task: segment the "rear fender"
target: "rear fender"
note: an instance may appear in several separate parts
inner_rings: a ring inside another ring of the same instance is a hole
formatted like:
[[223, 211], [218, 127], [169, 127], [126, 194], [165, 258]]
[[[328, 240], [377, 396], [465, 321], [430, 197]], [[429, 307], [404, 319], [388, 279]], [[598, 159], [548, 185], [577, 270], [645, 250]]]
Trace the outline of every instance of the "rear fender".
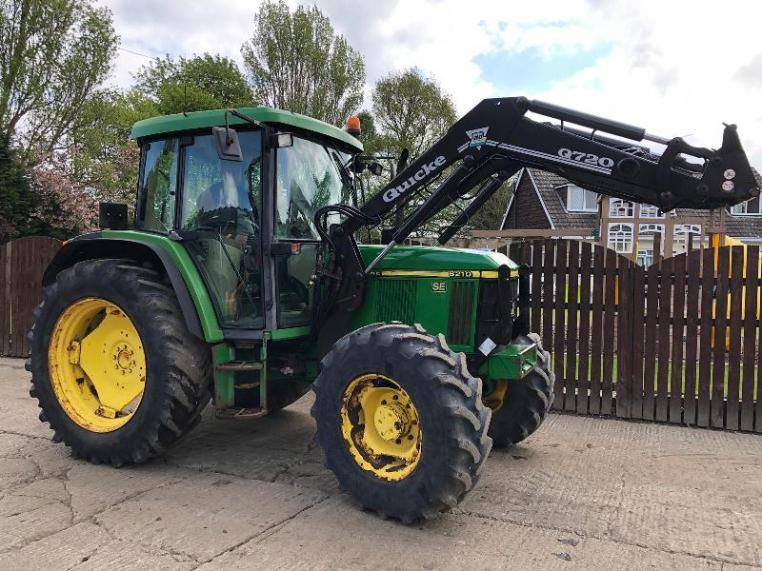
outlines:
[[[178, 265], [169, 251], [157, 243], [124, 237], [113, 238], [103, 235], [100, 231], [80, 236], [69, 241], [60, 249], [48, 266], [43, 277], [43, 286], [47, 286], [54, 282], [58, 274], [63, 270], [85, 260], [110, 258], [135, 260], [139, 262], [149, 262], [157, 268], [164, 271], [175, 293], [187, 328], [195, 336], [207, 342], [217, 342], [222, 341], [223, 335], [218, 323], [210, 319], [208, 310], [203, 323], [199, 316], [202, 310], [197, 305], [206, 303], [208, 308], [212, 307], [206, 290], [190, 292], [186, 278], [178, 268]], [[196, 276], [196, 284], [201, 283], [200, 276]]]

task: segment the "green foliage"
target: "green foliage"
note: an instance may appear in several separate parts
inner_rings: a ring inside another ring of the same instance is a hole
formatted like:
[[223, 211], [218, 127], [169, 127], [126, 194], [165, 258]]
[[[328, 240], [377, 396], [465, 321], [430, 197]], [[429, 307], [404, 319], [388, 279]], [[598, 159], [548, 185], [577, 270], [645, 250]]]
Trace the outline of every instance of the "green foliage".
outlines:
[[[413, 68], [388, 75], [377, 82], [372, 93], [373, 128], [379, 131], [371, 140], [374, 151], [399, 156], [403, 149], [409, 149], [411, 162], [424, 152], [449, 129], [456, 119], [456, 112], [450, 96], [443, 92], [436, 82], [425, 77], [419, 69]], [[450, 223], [459, 214], [458, 206], [451, 206], [428, 220], [413, 233], [413, 237], [431, 237]], [[427, 197], [423, 196], [412, 196], [410, 201], [393, 217], [396, 225]], [[378, 177], [371, 177], [367, 184], [371, 195], [387, 182], [386, 174], [380, 181]]]
[[495, 230], [499, 229], [507, 208], [508, 202], [514, 191], [516, 179], [515, 177], [505, 182], [495, 193], [479, 210], [469, 221], [468, 227], [475, 230]]
[[28, 228], [28, 219], [34, 203], [29, 187], [28, 179], [21, 163], [15, 153], [9, 148], [7, 140], [0, 138], [0, 243], [4, 242], [26, 232]]
[[443, 92], [435, 81], [425, 78], [419, 69], [414, 68], [386, 76], [376, 83], [372, 96], [373, 112], [377, 126], [384, 137], [384, 150], [399, 154], [404, 147], [409, 149], [412, 159], [418, 156], [442, 136], [456, 120], [456, 112], [450, 96]]
[[376, 129], [375, 120], [374, 116], [369, 111], [362, 111], [357, 115], [360, 120], [362, 132], [361, 131], [360, 139], [364, 147], [364, 154], [368, 155], [372, 155], [377, 153], [383, 151], [384, 142], [381, 136]]
[[362, 104], [365, 73], [363, 57], [350, 46], [343, 36], [335, 34], [329, 19], [316, 7], [299, 6], [292, 14], [284, 0], [266, 0], [255, 17], [253, 36], [242, 48], [242, 55], [257, 94], [266, 105], [307, 115], [339, 126]]
[[26, 161], [39, 160], [60, 144], [83, 120], [82, 110], [97, 87], [110, 73], [118, 41], [112, 25], [111, 14], [108, 9], [94, 6], [92, 0], [0, 0], [0, 127], [0, 136], [21, 146]]
[[234, 61], [223, 56], [206, 54], [189, 58], [180, 57], [176, 59], [167, 56], [141, 68], [135, 75], [137, 91], [155, 102], [156, 108], [159, 114], [168, 114], [201, 110], [255, 105], [255, 98], [245, 78]]
[[132, 207], [137, 181], [139, 154], [137, 145], [129, 139], [131, 127], [135, 122], [158, 114], [156, 104], [138, 91], [123, 92], [112, 90], [103, 90], [94, 95], [83, 108], [84, 124], [72, 133], [72, 144], [66, 149], [69, 160], [65, 162], [68, 176], [78, 182], [96, 190], [103, 201], [125, 202]]

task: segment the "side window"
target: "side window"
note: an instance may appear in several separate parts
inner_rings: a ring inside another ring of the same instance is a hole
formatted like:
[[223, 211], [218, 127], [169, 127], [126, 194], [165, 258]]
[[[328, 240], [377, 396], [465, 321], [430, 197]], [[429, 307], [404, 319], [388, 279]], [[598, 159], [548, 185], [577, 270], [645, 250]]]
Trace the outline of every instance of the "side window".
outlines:
[[175, 207], [178, 163], [178, 139], [167, 139], [146, 144], [143, 149], [144, 155], [144, 165], [141, 186], [142, 205], [139, 222], [140, 228], [160, 232], [167, 232], [173, 228], [175, 215]]
[[219, 160], [213, 135], [195, 136], [192, 145], [185, 147], [184, 170], [184, 183], [181, 228], [187, 230], [207, 230], [229, 234], [253, 234], [252, 222], [259, 227], [259, 208], [261, 157], [261, 134], [257, 131], [239, 132], [239, 139], [244, 154], [242, 162]]
[[278, 239], [318, 240], [319, 236], [314, 226], [313, 218], [316, 211], [321, 207], [345, 201], [343, 194], [346, 189], [340, 166], [347, 158], [337, 151], [311, 141], [295, 137], [293, 146], [278, 150], [276, 170], [276, 193], [275, 234]]
[[184, 161], [181, 224], [181, 230], [192, 233], [185, 243], [188, 250], [205, 279], [225, 327], [263, 328], [264, 324], [262, 305], [262, 274], [260, 218], [261, 174], [261, 134], [258, 130], [238, 133], [243, 155], [243, 161], [227, 161], [219, 159], [213, 135], [195, 135], [192, 144], [183, 147]]

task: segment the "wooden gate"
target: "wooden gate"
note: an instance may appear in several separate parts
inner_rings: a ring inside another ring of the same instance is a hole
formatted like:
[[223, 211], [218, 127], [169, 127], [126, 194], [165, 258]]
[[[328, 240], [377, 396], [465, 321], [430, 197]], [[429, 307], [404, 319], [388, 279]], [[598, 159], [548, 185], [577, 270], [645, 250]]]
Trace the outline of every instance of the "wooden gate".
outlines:
[[61, 245], [59, 241], [53, 238], [36, 236], [23, 238], [0, 245], [0, 356], [24, 357], [30, 352], [26, 335], [32, 325], [32, 312], [41, 301], [41, 280], [46, 267]]
[[545, 346], [553, 353], [556, 381], [554, 409], [583, 414], [596, 414], [718, 428], [762, 432], [762, 400], [759, 391], [758, 356], [762, 351], [759, 317], [760, 302], [759, 247], [730, 247], [681, 254], [644, 269], [623, 256], [599, 246], [567, 240], [546, 240], [512, 244], [510, 254], [513, 259], [531, 265], [532, 306], [530, 316], [532, 330], [540, 332]]

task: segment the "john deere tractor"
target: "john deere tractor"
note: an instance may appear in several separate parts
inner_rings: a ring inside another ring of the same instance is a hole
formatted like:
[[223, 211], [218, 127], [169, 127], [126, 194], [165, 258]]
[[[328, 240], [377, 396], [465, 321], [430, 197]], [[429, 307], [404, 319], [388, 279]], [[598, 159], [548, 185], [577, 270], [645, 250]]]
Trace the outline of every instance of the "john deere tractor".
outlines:
[[[221, 418], [254, 418], [274, 413], [314, 389], [313, 414], [327, 464], [343, 486], [367, 508], [407, 522], [452, 508], [475, 486], [492, 446], [509, 447], [538, 429], [552, 404], [554, 379], [548, 354], [528, 328], [529, 287], [527, 270], [494, 252], [400, 245], [417, 227], [455, 201], [467, 196], [469, 205], [438, 237], [444, 245], [503, 183], [523, 166], [545, 169], [599, 193], [657, 205], [665, 211], [675, 207], [710, 208], [733, 204], [759, 194], [734, 126], [726, 127], [720, 150], [690, 147], [685, 141], [653, 136], [636, 127], [520, 97], [483, 100], [440, 139], [367, 201], [358, 196], [359, 172], [380, 167], [358, 142], [356, 120], [347, 131], [304, 116], [263, 107], [200, 112], [159, 117], [136, 123], [131, 135], [141, 148], [135, 221], [128, 223], [126, 205], [101, 204], [101, 230], [66, 242], [44, 274], [44, 299], [36, 310], [31, 339], [32, 396], [39, 400], [41, 418], [76, 456], [100, 464], [140, 463], [161, 454], [196, 425], [210, 400]], [[361, 244], [370, 229], [382, 229], [383, 245]], [[560, 120], [560, 124], [537, 122], [526, 115], [528, 111]], [[646, 140], [665, 146], [660, 156], [638, 142]]]

